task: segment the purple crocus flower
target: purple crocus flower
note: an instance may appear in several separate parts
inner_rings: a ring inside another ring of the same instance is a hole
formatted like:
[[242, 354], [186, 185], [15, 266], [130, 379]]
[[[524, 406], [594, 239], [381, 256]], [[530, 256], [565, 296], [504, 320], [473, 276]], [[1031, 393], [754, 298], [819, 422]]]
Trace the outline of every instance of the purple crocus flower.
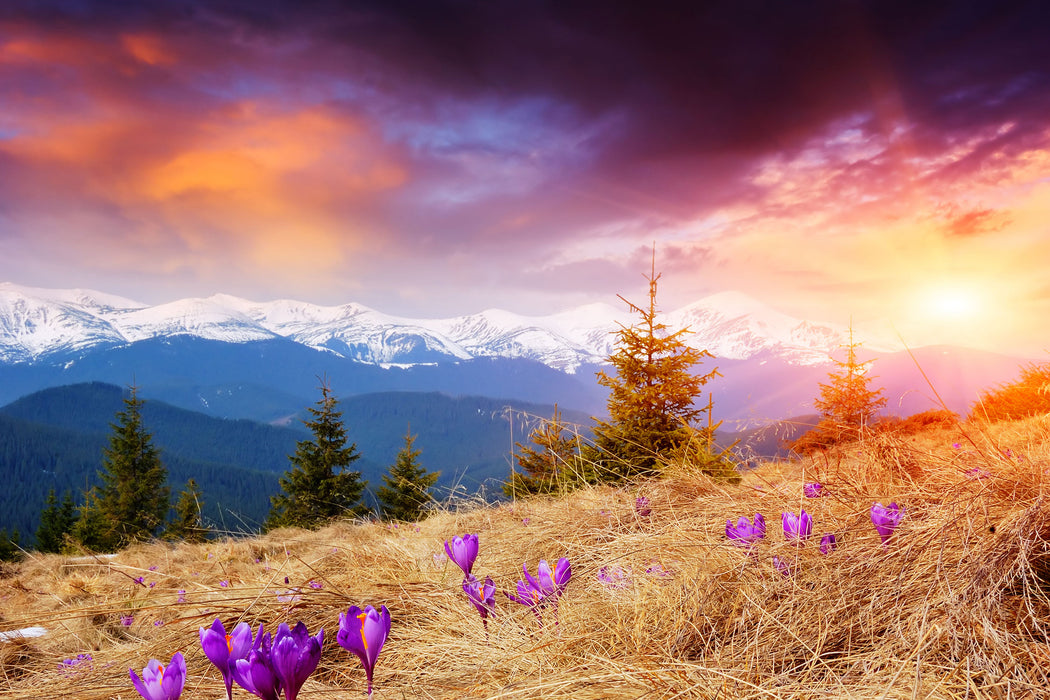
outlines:
[[477, 534], [470, 534], [466, 535], [453, 537], [451, 541], [445, 540], [445, 550], [451, 560], [459, 566], [463, 571], [465, 577], [469, 577], [475, 560], [477, 556], [479, 547], [478, 538]]
[[545, 598], [554, 595], [560, 595], [571, 577], [571, 565], [567, 558], [562, 557], [557, 561], [553, 574], [546, 560], [540, 560], [537, 570], [537, 578], [532, 578], [523, 563], [523, 571], [526, 579], [532, 587], [540, 591]]
[[760, 513], [755, 513], [753, 525], [746, 516], [741, 516], [738, 520], [736, 525], [734, 526], [731, 520], [727, 519], [725, 532], [727, 538], [736, 545], [750, 548], [759, 539], [764, 538], [765, 534], [765, 525], [764, 516]]
[[820, 544], [820, 552], [825, 555], [830, 554], [837, 547], [836, 536], [831, 533], [827, 533], [822, 538]]
[[134, 687], [145, 700], [178, 700], [184, 687], [186, 676], [186, 665], [181, 652], [176, 652], [166, 667], [155, 659], [151, 659], [143, 670], [141, 680], [133, 669], [129, 669], [129, 674]]
[[544, 597], [540, 591], [530, 586], [528, 582], [519, 579], [516, 586], [517, 594], [504, 593], [509, 599], [529, 607], [534, 607], [539, 605], [543, 602]]
[[902, 519], [903, 513], [896, 502], [891, 502], [890, 506], [884, 506], [880, 503], [873, 504], [871, 511], [871, 519], [881, 539], [883, 545], [885, 546]]
[[810, 498], [816, 498], [824, 496], [827, 493], [822, 484], [817, 482], [813, 482], [804, 484], [803, 491], [805, 497]]
[[271, 646], [271, 667], [283, 690], [287, 700], [295, 700], [300, 689], [307, 679], [315, 670], [320, 660], [324, 633], [322, 628], [316, 636], [310, 636], [304, 623], [300, 621], [291, 630], [285, 622], [280, 624]]
[[650, 501], [646, 496], [642, 496], [635, 499], [635, 511], [638, 516], [643, 517], [647, 517], [651, 515], [651, 508]]
[[810, 515], [803, 508], [798, 516], [791, 512], [782, 512], [782, 524], [786, 540], [794, 540], [796, 545], [800, 545], [811, 536], [813, 523]]
[[610, 589], [621, 589], [626, 587], [629, 583], [630, 572], [617, 564], [612, 566], [604, 566], [600, 568], [598, 575], [598, 580]]
[[337, 640], [338, 644], [357, 656], [365, 669], [367, 680], [367, 694], [371, 698], [373, 686], [373, 671], [379, 655], [391, 629], [391, 620], [389, 612], [384, 604], [379, 611], [370, 605], [362, 609], [357, 606], [351, 606], [346, 613], [340, 613]]
[[264, 627], [260, 624], [253, 648], [249, 652], [246, 658], [236, 660], [234, 672], [234, 678], [241, 687], [263, 700], [279, 700], [281, 684], [273, 669], [271, 650], [272, 637], [270, 633], [264, 633]]
[[673, 573], [667, 570], [659, 563], [653, 561], [645, 572], [648, 575], [660, 578], [664, 578], [673, 576]]
[[463, 590], [466, 594], [479, 613], [487, 630], [487, 616], [495, 611], [495, 585], [490, 576], [485, 578], [484, 583], [478, 582], [476, 578], [472, 577], [463, 580], [462, 585]]
[[545, 559], [540, 561], [537, 570], [537, 576], [533, 577], [527, 569], [527, 565], [523, 564], [523, 568], [525, 579], [518, 582], [517, 587], [517, 596], [506, 594], [510, 599], [530, 607], [543, 606], [550, 600], [559, 596], [571, 577], [571, 565], [567, 558], [559, 558], [553, 572]]
[[252, 636], [251, 627], [245, 622], [238, 623], [228, 635], [220, 618], [216, 618], [210, 628], [200, 628], [199, 633], [201, 646], [206, 656], [219, 670], [222, 675], [226, 689], [228, 700], [232, 700], [232, 683], [237, 660], [246, 658], [252, 647]]
[[790, 577], [792, 573], [790, 564], [786, 561], [781, 559], [777, 556], [773, 555], [772, 561], [774, 568], [785, 577]]

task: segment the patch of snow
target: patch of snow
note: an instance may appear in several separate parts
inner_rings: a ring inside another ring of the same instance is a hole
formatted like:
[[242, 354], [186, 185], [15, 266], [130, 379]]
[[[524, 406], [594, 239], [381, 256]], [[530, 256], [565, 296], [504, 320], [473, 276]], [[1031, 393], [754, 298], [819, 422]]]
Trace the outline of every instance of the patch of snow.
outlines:
[[42, 637], [48, 634], [48, 630], [42, 627], [34, 626], [16, 630], [0, 632], [0, 642], [10, 642], [18, 639]]

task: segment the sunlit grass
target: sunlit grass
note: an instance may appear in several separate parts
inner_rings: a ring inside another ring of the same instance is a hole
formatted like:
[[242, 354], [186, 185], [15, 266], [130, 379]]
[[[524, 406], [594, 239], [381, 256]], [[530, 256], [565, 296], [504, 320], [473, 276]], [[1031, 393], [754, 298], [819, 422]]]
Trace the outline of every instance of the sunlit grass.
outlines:
[[[45, 626], [47, 636], [0, 644], [0, 698], [136, 698], [127, 671], [182, 650], [190, 673], [183, 698], [223, 698], [222, 679], [201, 652], [197, 631], [219, 615], [228, 628], [240, 620], [275, 631], [279, 623], [303, 620], [311, 631], [326, 629], [322, 662], [299, 697], [363, 698], [366, 679], [356, 658], [335, 643], [338, 614], [352, 604], [389, 606], [393, 629], [375, 670], [375, 698], [1038, 698], [1050, 682], [1050, 601], [1050, 418], [989, 425], [935, 428], [915, 435], [883, 434], [796, 462], [769, 463], [745, 475], [741, 485], [720, 484], [679, 464], [664, 479], [622, 488], [592, 487], [563, 496], [494, 506], [465, 502], [414, 525], [340, 522], [317, 532], [281, 530], [256, 539], [226, 539], [199, 545], [138, 545], [109, 558], [36, 555], [6, 569], [0, 583], [0, 630]], [[445, 538], [476, 531], [481, 541], [474, 574], [509, 592], [522, 575], [522, 564], [569, 557], [574, 573], [556, 612], [546, 611], [541, 626], [530, 611], [499, 594], [487, 637], [477, 612], [461, 590], [462, 572], [442, 553]], [[724, 537], [725, 520], [764, 513], [769, 532], [751, 557]], [[868, 518], [874, 501], [903, 505], [907, 516], [885, 548]], [[814, 517], [813, 538], [800, 548], [784, 541], [779, 513], [802, 508]], [[618, 566], [630, 573], [620, 588], [597, 578], [604, 566]], [[840, 547], [827, 557], [816, 546], [825, 532], [836, 533]], [[827, 497], [806, 499], [803, 483], [823, 482]], [[61, 669], [61, 660], [90, 652], [92, 663]], [[638, 495], [649, 497], [652, 514], [643, 518], [634, 510]], [[784, 577], [771, 564], [774, 555], [790, 563], [795, 575]]]

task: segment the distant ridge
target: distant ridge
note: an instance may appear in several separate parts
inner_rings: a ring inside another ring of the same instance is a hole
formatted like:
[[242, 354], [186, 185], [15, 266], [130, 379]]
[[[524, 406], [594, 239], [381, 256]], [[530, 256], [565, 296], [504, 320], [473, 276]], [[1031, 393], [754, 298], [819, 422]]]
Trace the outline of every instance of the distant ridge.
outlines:
[[[280, 338], [359, 362], [385, 367], [443, 363], [495, 357], [532, 360], [570, 374], [584, 366], [601, 363], [612, 351], [617, 324], [634, 321], [627, 309], [593, 303], [547, 316], [527, 316], [495, 309], [447, 319], [413, 319], [388, 315], [353, 302], [335, 307], [290, 300], [256, 302], [222, 294], [204, 298], [184, 299], [152, 306], [91, 290], [50, 290], [0, 283], [0, 362], [11, 364], [36, 362], [95, 349], [125, 345], [149, 339], [186, 336], [235, 344]], [[794, 365], [822, 364], [846, 340], [846, 328], [796, 319], [778, 312], [739, 292], [723, 292], [662, 315], [661, 319], [673, 328], [690, 328], [686, 342], [724, 359], [743, 360], [762, 354], [773, 354]], [[900, 349], [871, 339], [868, 348], [883, 351]]]

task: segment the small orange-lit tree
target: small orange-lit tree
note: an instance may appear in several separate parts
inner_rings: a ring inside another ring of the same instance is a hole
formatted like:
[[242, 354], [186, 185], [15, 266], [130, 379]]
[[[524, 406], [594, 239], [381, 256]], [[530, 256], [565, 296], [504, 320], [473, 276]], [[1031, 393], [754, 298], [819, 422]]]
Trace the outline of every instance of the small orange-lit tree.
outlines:
[[863, 344], [854, 340], [852, 325], [849, 326], [849, 342], [841, 346], [847, 351], [845, 360], [833, 360], [837, 368], [829, 373], [829, 382], [819, 384], [819, 396], [814, 401], [814, 406], [821, 414], [822, 420], [813, 430], [799, 438], [792, 446], [795, 451], [804, 452], [859, 438], [874, 425], [877, 413], [886, 405], [886, 398], [882, 396], [882, 389], [870, 389], [869, 383], [874, 377], [867, 373], [874, 360], [860, 361], [857, 356], [857, 348]]
[[550, 420], [544, 420], [529, 434], [533, 447], [515, 443], [519, 451], [516, 459], [522, 472], [513, 471], [503, 486], [504, 493], [511, 498], [539, 494], [548, 494], [571, 489], [579, 482], [578, 436], [571, 430], [567, 431], [556, 403]]

